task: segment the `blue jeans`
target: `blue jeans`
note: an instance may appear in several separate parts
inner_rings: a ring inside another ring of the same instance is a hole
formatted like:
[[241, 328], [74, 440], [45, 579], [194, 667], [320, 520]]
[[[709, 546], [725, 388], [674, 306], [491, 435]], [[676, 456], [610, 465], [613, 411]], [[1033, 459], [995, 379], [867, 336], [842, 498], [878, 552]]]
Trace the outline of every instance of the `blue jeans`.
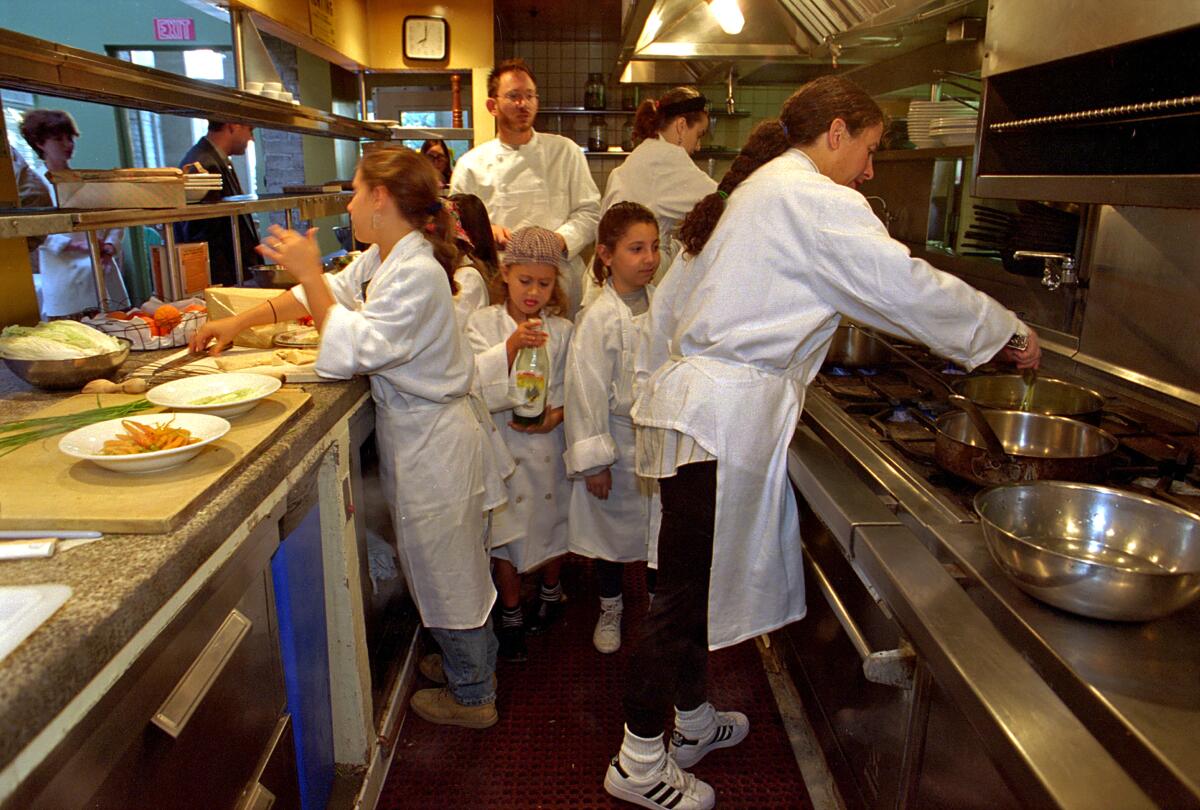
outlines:
[[451, 693], [459, 703], [468, 706], [482, 705], [494, 702], [496, 697], [493, 683], [498, 645], [497, 639], [492, 629], [491, 617], [482, 627], [466, 630], [456, 630], [428, 628], [442, 651], [443, 667]]

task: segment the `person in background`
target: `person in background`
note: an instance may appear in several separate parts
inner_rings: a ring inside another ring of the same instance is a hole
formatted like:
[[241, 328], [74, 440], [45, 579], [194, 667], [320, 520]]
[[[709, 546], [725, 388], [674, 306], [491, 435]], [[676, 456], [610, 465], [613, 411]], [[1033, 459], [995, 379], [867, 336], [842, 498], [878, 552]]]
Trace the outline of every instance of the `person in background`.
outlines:
[[[71, 316], [96, 307], [109, 310], [128, 308], [130, 301], [116, 258], [121, 254], [123, 229], [96, 231], [106, 288], [106, 301], [98, 300], [92, 257], [86, 233], [50, 234], [38, 245], [31, 245], [31, 262], [41, 275], [41, 313], [43, 318]], [[23, 116], [20, 128], [22, 136], [44, 163], [48, 174], [68, 170], [80, 132], [70, 114], [61, 110], [31, 110]], [[49, 183], [42, 177], [40, 184], [27, 174], [20, 188], [22, 206], [39, 207], [54, 204]]]
[[452, 194], [471, 193], [480, 197], [487, 208], [498, 247], [504, 249], [513, 230], [533, 224], [553, 231], [568, 267], [563, 276], [571, 308], [564, 314], [571, 318], [582, 304], [584, 265], [580, 254], [593, 241], [599, 217], [599, 193], [580, 147], [564, 136], [537, 132], [532, 127], [538, 111], [537, 83], [529, 66], [519, 58], [503, 61], [489, 74], [487, 108], [497, 121], [498, 137], [475, 147], [462, 156], [454, 167], [450, 186]]
[[[605, 654], [617, 652], [621, 643], [623, 563], [652, 560], [661, 511], [655, 481], [637, 476], [635, 469], [635, 435], [630, 413], [633, 403], [634, 352], [640, 331], [646, 327], [653, 287], [649, 284], [659, 264], [659, 233], [656, 218], [648, 208], [634, 202], [620, 202], [608, 209], [600, 221], [593, 272], [602, 292], [579, 314], [569, 350], [565, 380], [566, 469], [573, 482], [569, 511], [568, 550], [596, 560], [601, 612], [593, 633], [594, 648]], [[647, 590], [653, 600], [655, 579], [653, 567], [646, 570]]]
[[[491, 543], [495, 575], [500, 595], [500, 658], [511, 661], [526, 660], [525, 633], [540, 633], [561, 616], [562, 588], [559, 576], [567, 545], [567, 512], [570, 492], [563, 461], [563, 377], [573, 324], [559, 316], [567, 303], [560, 281], [561, 249], [555, 234], [543, 228], [531, 227], [516, 230], [509, 240], [502, 270], [493, 287], [493, 305], [470, 314], [466, 335], [475, 354], [477, 379], [482, 397], [517, 465], [509, 483], [509, 504], [493, 513]], [[514, 361], [522, 347], [548, 346], [550, 367], [544, 416], [540, 423], [526, 426], [514, 423], [512, 411], [518, 389], [509, 382]], [[521, 575], [542, 567], [540, 593], [527, 619], [520, 605]]]
[[[784, 104], [778, 119], [758, 125], [714, 194], [703, 198], [680, 225], [683, 253], [654, 296], [646, 336], [637, 353], [637, 470], [660, 481], [663, 514], [658, 546], [658, 594], [628, 661], [624, 698], [625, 736], [603, 779], [607, 793], [639, 806], [705, 810], [715, 805], [714, 789], [685, 771], [711, 751], [739, 744], [749, 733], [749, 719], [739, 712], [718, 712], [707, 699], [707, 651], [733, 645], [802, 618], [806, 610], [797, 506], [787, 477], [787, 450], [801, 413], [806, 387], [815, 378], [842, 315], [923, 344], [970, 369], [997, 356], [1033, 368], [1041, 359], [1035, 334], [1001, 304], [917, 258], [890, 236], [856, 186], [873, 176], [872, 158], [883, 132], [883, 113], [871, 97], [847, 79], [827, 75], [800, 87]], [[661, 734], [673, 704], [675, 717], [669, 753]]]
[[691, 157], [698, 149], [709, 124], [706, 98], [692, 87], [676, 87], [656, 99], [644, 99], [637, 109], [634, 125], [635, 150], [609, 176], [601, 203], [602, 214], [619, 201], [638, 202], [650, 209], [659, 221], [661, 262], [654, 283], [659, 283], [678, 251], [675, 227], [700, 199], [716, 190], [717, 183], [698, 167]]
[[458, 329], [467, 330], [467, 319], [474, 310], [482, 310], [487, 304], [488, 299], [487, 286], [479, 260], [473, 257], [474, 243], [467, 232], [462, 226], [462, 218], [454, 200], [447, 199], [444, 204], [454, 218], [455, 230], [455, 245], [458, 249], [458, 258], [454, 273], [455, 292], [454, 297], [454, 310], [458, 323]]
[[441, 184], [443, 188], [449, 186], [453, 164], [453, 154], [443, 139], [430, 139], [423, 142], [419, 151], [432, 163], [441, 178]]
[[499, 272], [499, 256], [487, 211], [481, 199], [473, 194], [453, 194], [447, 198], [456, 205], [460, 223], [472, 242], [471, 254], [489, 287]]
[[[180, 162], [180, 168], [199, 162], [207, 172], [221, 174], [222, 187], [219, 193], [214, 191], [205, 197], [204, 202], [211, 202], [221, 198], [243, 194], [243, 188], [229, 157], [244, 155], [254, 136], [252, 125], [209, 120], [208, 133], [189, 149]], [[175, 237], [178, 242], [208, 242], [211, 280], [214, 285], [234, 286], [237, 282], [232, 229], [229, 217], [174, 223]], [[242, 214], [237, 217], [243, 273], [245, 278], [250, 278], [250, 268], [260, 262], [254, 247], [260, 243], [257, 228], [250, 214]]]
[[339, 380], [368, 374], [375, 406], [382, 479], [392, 516], [401, 566], [423, 622], [441, 647], [441, 672], [429, 672], [423, 659], [421, 671], [448, 683], [448, 687], [417, 690], [410, 699], [414, 712], [430, 722], [484, 729], [496, 723], [494, 670], [497, 644], [488, 616], [495, 599], [485, 547], [485, 511], [505, 501], [504, 487], [494, 490], [484, 435], [468, 401], [473, 361], [456, 328], [452, 301], [454, 257], [450, 216], [441, 206], [436, 174], [424, 158], [409, 149], [386, 149], [367, 154], [360, 160], [348, 209], [356, 238], [372, 246], [342, 271], [324, 275], [314, 229], [303, 235], [274, 226], [260, 252], [292, 273], [301, 283], [272, 300], [238, 315], [206, 324], [191, 340], [191, 350], [217, 353], [246, 327], [311, 315], [321, 336], [315, 368], [324, 376]]

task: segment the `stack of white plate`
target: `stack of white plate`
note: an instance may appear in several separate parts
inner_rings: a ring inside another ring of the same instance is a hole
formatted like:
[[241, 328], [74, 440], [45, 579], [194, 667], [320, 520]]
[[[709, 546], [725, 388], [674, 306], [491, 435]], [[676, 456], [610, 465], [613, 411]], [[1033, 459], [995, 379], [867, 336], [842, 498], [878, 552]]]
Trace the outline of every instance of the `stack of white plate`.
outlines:
[[978, 115], [978, 110], [956, 101], [911, 101], [907, 117], [909, 139], [919, 148], [923, 148], [952, 145], [973, 142]]
[[194, 174], [183, 174], [186, 197], [189, 202], [194, 202], [200, 200], [213, 190], [220, 191], [222, 187], [222, 180], [220, 175], [215, 173]]

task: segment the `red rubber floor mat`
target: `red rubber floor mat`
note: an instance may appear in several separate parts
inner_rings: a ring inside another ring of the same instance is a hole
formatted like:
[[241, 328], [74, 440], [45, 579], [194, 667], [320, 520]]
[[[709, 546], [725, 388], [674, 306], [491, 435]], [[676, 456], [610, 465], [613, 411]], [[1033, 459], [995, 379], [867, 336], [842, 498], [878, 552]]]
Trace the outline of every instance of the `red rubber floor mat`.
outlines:
[[[614, 655], [601, 655], [592, 646], [592, 633], [599, 609], [591, 563], [573, 556], [563, 570], [564, 590], [569, 600], [563, 619], [542, 636], [528, 638], [529, 660], [523, 664], [498, 663], [498, 725], [483, 731], [430, 724], [409, 711], [400, 730], [395, 757], [377, 806], [382, 810], [418, 809], [463, 810], [482, 808], [569, 810], [617, 810], [633, 806], [607, 796], [601, 783], [610, 758], [618, 751], [623, 731], [620, 700], [629, 642], [647, 608], [641, 564], [626, 566], [623, 647]], [[749, 737], [740, 746], [711, 753], [691, 770], [716, 789], [719, 809], [750, 808], [757, 810], [808, 810], [812, 808], [754, 643], [747, 642], [710, 655], [710, 700], [718, 707], [746, 712], [752, 725]], [[431, 685], [418, 675], [418, 688]]]

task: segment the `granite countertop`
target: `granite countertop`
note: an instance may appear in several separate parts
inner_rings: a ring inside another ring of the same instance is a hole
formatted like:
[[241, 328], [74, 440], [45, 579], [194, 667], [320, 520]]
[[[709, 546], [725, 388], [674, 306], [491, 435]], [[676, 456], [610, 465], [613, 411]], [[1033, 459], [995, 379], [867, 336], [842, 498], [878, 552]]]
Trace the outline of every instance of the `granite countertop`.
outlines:
[[[364, 377], [350, 381], [299, 385], [312, 397], [312, 407], [294, 418], [275, 441], [268, 443], [231, 478], [223, 490], [172, 533], [158, 535], [107, 534], [99, 541], [59, 553], [49, 559], [0, 562], [0, 585], [67, 584], [74, 595], [0, 664], [0, 763], [2, 769], [79, 693], [261, 502], [298, 465], [311, 447], [353, 408], [370, 387]], [[18, 419], [69, 393], [42, 392], [27, 385], [0, 363], [0, 421]], [[123, 370], [169, 355], [169, 351], [133, 354]]]

